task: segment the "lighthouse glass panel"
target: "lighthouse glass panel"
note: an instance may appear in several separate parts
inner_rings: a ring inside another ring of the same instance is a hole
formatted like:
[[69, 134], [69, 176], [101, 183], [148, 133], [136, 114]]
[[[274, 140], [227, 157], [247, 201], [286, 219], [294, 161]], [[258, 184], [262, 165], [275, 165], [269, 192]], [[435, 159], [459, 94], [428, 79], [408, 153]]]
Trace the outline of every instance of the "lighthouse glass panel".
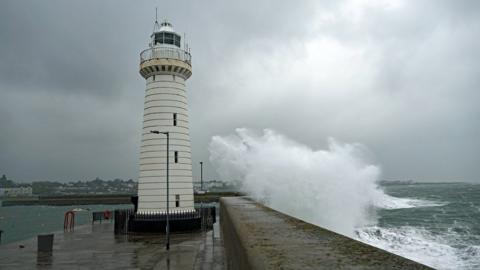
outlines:
[[162, 44], [163, 42], [163, 32], [161, 33], [156, 33], [155, 36], [155, 44]]
[[174, 42], [174, 39], [173, 34], [169, 33], [164, 33], [164, 43], [168, 44], [172, 44], [173, 46]]
[[175, 45], [178, 47], [180, 47], [180, 36], [176, 35], [175, 36]]
[[174, 45], [178, 47], [181, 47], [181, 38], [179, 35], [172, 33], [162, 32], [158, 32], [160, 33], [155, 33], [154, 36], [155, 44], [169, 44]]

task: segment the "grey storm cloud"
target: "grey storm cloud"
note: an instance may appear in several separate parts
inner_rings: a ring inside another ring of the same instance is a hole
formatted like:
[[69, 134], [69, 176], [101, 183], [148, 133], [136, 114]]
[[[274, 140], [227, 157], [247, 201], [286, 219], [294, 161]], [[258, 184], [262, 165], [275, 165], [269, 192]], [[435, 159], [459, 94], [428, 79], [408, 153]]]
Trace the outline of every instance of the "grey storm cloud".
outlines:
[[[271, 128], [314, 148], [323, 148], [330, 136], [346, 142], [361, 142], [371, 150], [387, 179], [414, 179], [428, 181], [480, 181], [478, 165], [480, 161], [479, 87], [480, 83], [480, 1], [411, 1], [401, 0], [379, 1], [235, 1], [59, 1], [8, 1], [0, 1], [0, 172], [18, 181], [53, 180], [63, 181], [102, 178], [137, 178], [139, 146], [145, 82], [138, 73], [139, 53], [147, 47], [157, 5], [160, 19], [168, 18], [179, 32], [185, 33], [193, 54], [193, 75], [188, 83], [194, 176], [198, 173], [198, 161], [208, 161], [207, 146], [212, 136], [231, 134], [236, 127]], [[207, 178], [216, 178], [215, 169], [206, 164]]]

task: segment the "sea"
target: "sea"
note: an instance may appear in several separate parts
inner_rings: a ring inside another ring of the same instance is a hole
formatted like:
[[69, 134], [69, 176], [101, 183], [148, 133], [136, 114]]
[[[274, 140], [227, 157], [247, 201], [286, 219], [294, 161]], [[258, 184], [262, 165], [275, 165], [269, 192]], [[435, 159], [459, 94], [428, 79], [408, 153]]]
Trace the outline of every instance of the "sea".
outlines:
[[[419, 183], [411, 184], [386, 185], [381, 187], [387, 195], [398, 198], [395, 203], [376, 209], [377, 223], [356, 229], [355, 235], [358, 240], [430, 266], [437, 269], [480, 269], [480, 184], [458, 183]], [[76, 214], [76, 225], [91, 223], [91, 212], [132, 207], [129, 205], [80, 205], [76, 206], [20, 206], [0, 207], [0, 230], [3, 230], [2, 244], [18, 241], [34, 237], [38, 234], [63, 230], [63, 221], [65, 212], [75, 208], [85, 209]]]
[[424, 183], [420, 184], [411, 184], [389, 185], [381, 187], [386, 194], [398, 198], [397, 203], [377, 210], [377, 224], [367, 227], [356, 229], [356, 235], [359, 240], [394, 253], [422, 263], [437, 269], [480, 269], [480, 184], [460, 183]]

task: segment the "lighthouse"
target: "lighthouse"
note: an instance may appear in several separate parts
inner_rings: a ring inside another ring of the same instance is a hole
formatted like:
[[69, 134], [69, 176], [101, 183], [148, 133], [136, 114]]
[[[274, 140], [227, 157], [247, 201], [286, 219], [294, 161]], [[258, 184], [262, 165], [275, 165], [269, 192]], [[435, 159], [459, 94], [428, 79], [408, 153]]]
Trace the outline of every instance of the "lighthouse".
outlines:
[[[182, 47], [182, 37], [174, 29], [171, 23], [164, 21], [160, 24], [156, 19], [149, 47], [140, 53], [140, 73], [146, 82], [142, 135], [140, 153], [140, 163], [138, 185], [138, 214], [162, 214], [166, 213], [168, 199], [170, 213], [180, 212], [182, 213], [195, 211], [193, 193], [191, 154], [191, 145], [189, 131], [189, 124], [188, 107], [186, 91], [186, 82], [192, 74], [191, 56], [184, 43]], [[167, 199], [167, 154], [168, 158], [168, 178], [169, 186]], [[159, 131], [158, 135], [151, 133], [152, 130]], [[169, 136], [168, 148], [166, 132]]]

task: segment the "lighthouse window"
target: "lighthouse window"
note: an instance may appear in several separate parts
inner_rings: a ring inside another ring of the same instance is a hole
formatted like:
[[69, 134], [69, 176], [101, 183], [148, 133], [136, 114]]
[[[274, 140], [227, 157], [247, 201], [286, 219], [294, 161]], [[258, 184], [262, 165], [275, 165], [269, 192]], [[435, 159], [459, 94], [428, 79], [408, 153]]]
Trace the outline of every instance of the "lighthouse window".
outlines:
[[170, 44], [180, 47], [180, 45], [181, 37], [178, 35], [173, 33], [169, 33], [162, 32], [158, 33], [155, 33], [154, 39], [154, 43], [157, 44]]
[[175, 36], [175, 45], [179, 47], [180, 47], [180, 36], [176, 35]]
[[156, 33], [155, 36], [155, 44], [160, 43], [164, 43], [163, 40], [163, 33]]
[[173, 46], [174, 42], [174, 35], [171, 33], [164, 33], [164, 43], [168, 44], [172, 44]]
[[178, 163], [178, 151], [175, 151], [174, 154], [174, 159], [175, 163]]
[[180, 206], [180, 195], [176, 194], [178, 195], [175, 195], [175, 206], [178, 207]]
[[174, 113], [173, 116], [173, 126], [177, 126], [177, 113]]
[[152, 81], [155, 81], [155, 75], [152, 76]]

